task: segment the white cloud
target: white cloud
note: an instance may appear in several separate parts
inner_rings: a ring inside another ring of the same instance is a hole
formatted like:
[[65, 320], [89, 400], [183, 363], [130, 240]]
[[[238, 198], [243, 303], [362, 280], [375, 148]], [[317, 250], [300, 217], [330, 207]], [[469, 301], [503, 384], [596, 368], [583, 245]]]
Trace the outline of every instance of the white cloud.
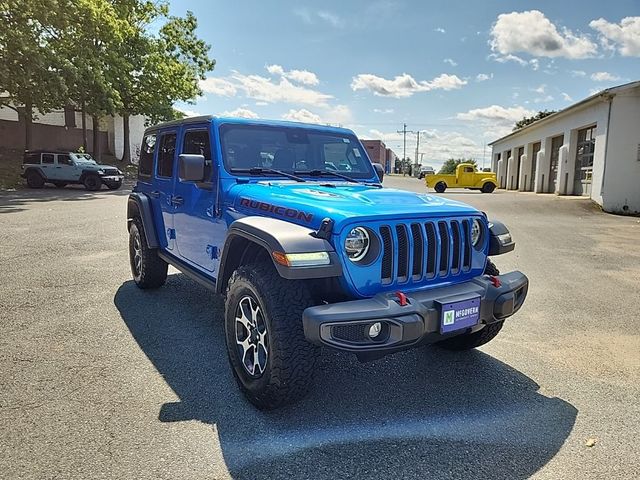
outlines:
[[282, 118], [286, 120], [297, 121], [307, 123], [343, 125], [352, 121], [352, 114], [349, 108], [345, 105], [337, 105], [332, 106], [321, 114], [315, 113], [303, 108], [298, 110], [294, 109], [290, 109], [287, 113], [283, 114]]
[[481, 74], [476, 75], [476, 78], [475, 78], [477, 82], [481, 82], [489, 80], [493, 78], [493, 73], [489, 74], [479, 73]]
[[618, 76], [610, 73], [608, 72], [603, 71], [599, 72], [596, 72], [592, 74], [591, 74], [590, 78], [594, 81], [602, 82], [613, 81], [617, 81], [621, 79], [622, 78]]
[[573, 99], [570, 95], [564, 92], [562, 92], [562, 94], [563, 100], [571, 102]]
[[520, 106], [510, 107], [505, 107], [497, 105], [492, 105], [482, 108], [472, 109], [466, 112], [458, 113], [455, 117], [460, 120], [473, 121], [478, 121], [486, 123], [493, 123], [504, 126], [513, 124], [524, 117], [533, 115], [535, 112]]
[[259, 118], [258, 114], [248, 109], [244, 108], [238, 108], [231, 111], [225, 111], [220, 114], [220, 116], [225, 117], [237, 117], [250, 119], [254, 119]]
[[434, 32], [442, 33], [442, 34], [446, 33], [446, 30], [444, 28], [438, 27], [434, 29]]
[[546, 103], [550, 102], [554, 100], [554, 97], [550, 95], [545, 95], [547, 96], [535, 98], [534, 101], [536, 103]]
[[575, 34], [567, 28], [558, 29], [543, 13], [537, 10], [521, 12], [514, 12], [499, 15], [490, 32], [491, 38], [490, 44], [493, 51], [503, 56], [521, 52], [527, 53], [536, 57], [548, 57], [585, 58], [594, 56], [597, 50], [597, 45], [587, 36], [583, 34]]
[[458, 64], [454, 60], [450, 58], [447, 58], [443, 60], [443, 62], [452, 66], [453, 67], [457, 66]]
[[490, 54], [488, 57], [500, 63], [506, 63], [512, 61], [519, 64], [519, 65], [524, 66], [528, 65], [528, 62], [519, 57], [515, 55], [510, 54], [504, 55]]
[[360, 74], [353, 78], [351, 85], [352, 90], [371, 90], [375, 95], [382, 96], [389, 96], [397, 98], [409, 97], [418, 92], [423, 92], [433, 90], [449, 90], [458, 89], [467, 84], [466, 80], [461, 79], [455, 75], [442, 74], [430, 81], [417, 81], [409, 74], [404, 73], [390, 80], [371, 74]]
[[321, 123], [321, 117], [318, 115], [313, 113], [308, 110], [304, 109], [296, 110], [291, 108], [288, 112], [282, 115], [282, 119], [293, 121], [308, 123], [313, 123], [317, 124]]
[[235, 96], [237, 92], [236, 87], [232, 83], [227, 80], [220, 78], [210, 77], [200, 81], [200, 87], [204, 92], [211, 93], [217, 95], [230, 97]]
[[375, 113], [390, 114], [394, 113], [394, 109], [389, 108], [387, 109], [382, 109], [374, 108], [373, 111]]
[[256, 104], [254, 105], [259, 106], [267, 106], [268, 104], [268, 102], [260, 101], [254, 103]]
[[338, 15], [328, 11], [312, 11], [306, 8], [299, 8], [294, 11], [294, 14], [301, 18], [304, 22], [308, 24], [325, 23], [330, 25], [335, 28], [343, 28], [345, 25], [345, 21]]
[[571, 74], [573, 77], [582, 77], [586, 76], [586, 72], [582, 70], [573, 70], [572, 69]]
[[640, 16], [623, 18], [619, 24], [609, 22], [603, 18], [591, 21], [589, 26], [600, 33], [600, 38], [605, 47], [618, 50], [621, 55], [626, 56], [640, 56]]
[[185, 115], [185, 117], [194, 117], [202, 115], [202, 114], [198, 112], [193, 110], [187, 109], [180, 107], [175, 107], [175, 109], [179, 111]]
[[256, 100], [271, 103], [281, 102], [320, 106], [327, 106], [327, 101], [334, 96], [327, 94], [302, 86], [291, 83], [287, 78], [282, 77], [277, 81], [258, 75], [246, 75], [238, 72], [234, 72], [231, 77], [235, 84], [235, 88], [244, 92], [247, 97]]
[[266, 66], [267, 71], [271, 74], [286, 78], [302, 84], [314, 86], [319, 84], [319, 80], [315, 73], [305, 70], [295, 70], [285, 71], [283, 67], [279, 65], [275, 64]]

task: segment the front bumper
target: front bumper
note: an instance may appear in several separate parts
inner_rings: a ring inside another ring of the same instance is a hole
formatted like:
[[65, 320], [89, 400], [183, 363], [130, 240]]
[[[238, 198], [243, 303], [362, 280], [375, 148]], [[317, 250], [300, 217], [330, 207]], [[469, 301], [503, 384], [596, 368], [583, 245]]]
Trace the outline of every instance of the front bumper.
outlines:
[[104, 183], [114, 184], [116, 183], [120, 183], [124, 180], [124, 175], [108, 175], [106, 176], [102, 176], [101, 179]]
[[[419, 292], [406, 293], [407, 303], [403, 306], [395, 293], [379, 294], [372, 298], [310, 307], [303, 312], [303, 323], [305, 336], [311, 343], [353, 352], [373, 352], [388, 353], [425, 343], [432, 343], [449, 337], [482, 329], [486, 325], [504, 320], [518, 311], [524, 302], [528, 289], [528, 279], [523, 273], [516, 271], [495, 277], [479, 276], [468, 282]], [[479, 323], [474, 326], [448, 333], [441, 333], [441, 304], [480, 297]], [[374, 339], [369, 338], [367, 333], [370, 326], [379, 321], [383, 326], [383, 334]]]

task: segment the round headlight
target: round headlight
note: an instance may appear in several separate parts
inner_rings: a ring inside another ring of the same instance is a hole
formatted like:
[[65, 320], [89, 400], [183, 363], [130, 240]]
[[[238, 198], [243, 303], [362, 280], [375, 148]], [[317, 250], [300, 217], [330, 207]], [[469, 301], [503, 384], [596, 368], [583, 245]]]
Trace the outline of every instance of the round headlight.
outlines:
[[354, 262], [356, 262], [364, 258], [369, 250], [370, 244], [370, 239], [369, 234], [365, 228], [361, 227], [354, 227], [348, 234], [345, 241], [345, 250], [349, 259]]
[[478, 244], [481, 238], [482, 230], [482, 226], [479, 220], [478, 219], [474, 219], [472, 223], [471, 232], [471, 241], [473, 246], [476, 247]]

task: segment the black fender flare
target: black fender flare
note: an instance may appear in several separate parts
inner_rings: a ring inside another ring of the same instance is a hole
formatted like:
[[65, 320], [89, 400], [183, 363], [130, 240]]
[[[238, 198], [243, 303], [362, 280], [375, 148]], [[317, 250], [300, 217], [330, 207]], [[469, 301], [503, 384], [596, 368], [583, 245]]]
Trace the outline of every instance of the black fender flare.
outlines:
[[34, 171], [38, 173], [45, 181], [47, 180], [47, 176], [46, 175], [40, 167], [36, 166], [30, 166], [26, 168], [21, 176], [25, 179], [29, 173], [29, 172]]
[[515, 247], [515, 243], [507, 227], [502, 222], [490, 220], [489, 223], [489, 256], [501, 255], [513, 251]]
[[99, 177], [100, 179], [100, 174], [95, 170], [90, 170], [84, 169], [86, 170], [82, 170], [80, 177], [78, 181], [81, 183], [83, 183], [86, 177], [90, 175], [94, 175]]
[[129, 230], [132, 221], [135, 216], [139, 216], [142, 221], [147, 244], [151, 248], [159, 248], [159, 242], [153, 219], [151, 202], [148, 196], [139, 192], [132, 192], [129, 196], [127, 204], [127, 229]]
[[[266, 250], [280, 276], [287, 279], [298, 280], [317, 278], [338, 277], [342, 275], [342, 267], [338, 255], [327, 240], [312, 236], [316, 232], [309, 228], [278, 219], [258, 216], [248, 216], [234, 221], [229, 227], [224, 246], [222, 250], [217, 286], [218, 291], [221, 292], [226, 283], [225, 279], [229, 277], [235, 267], [235, 263], [229, 261], [232, 255], [231, 248], [234, 241], [241, 237], [260, 246]], [[300, 266], [296, 267], [283, 265], [275, 261], [272, 252], [292, 253], [328, 252], [329, 260], [328, 265]]]

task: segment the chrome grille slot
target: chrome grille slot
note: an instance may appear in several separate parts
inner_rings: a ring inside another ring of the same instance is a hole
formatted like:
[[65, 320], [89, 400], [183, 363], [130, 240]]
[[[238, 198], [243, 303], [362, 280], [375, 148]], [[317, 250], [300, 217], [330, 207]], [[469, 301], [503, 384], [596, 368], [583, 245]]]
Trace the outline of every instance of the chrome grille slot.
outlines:
[[453, 221], [450, 223], [451, 231], [453, 248], [452, 249], [452, 256], [451, 273], [455, 274], [459, 273], [460, 269], [461, 245], [460, 225], [457, 221]]
[[413, 250], [412, 273], [412, 277], [415, 281], [421, 279], [423, 275], [422, 271], [424, 262], [424, 243], [422, 229], [421, 225], [413, 222], [410, 227], [413, 241]]
[[441, 221], [437, 224], [441, 243], [440, 248], [440, 260], [439, 271], [441, 276], [446, 276], [448, 272], [449, 268], [450, 242], [450, 237], [447, 222]]
[[409, 250], [408, 245], [408, 238], [406, 226], [402, 224], [399, 224], [395, 227], [397, 239], [397, 255], [398, 259], [397, 272], [397, 279], [399, 282], [403, 282], [407, 280], [408, 272]]
[[382, 284], [391, 284], [393, 277], [393, 258], [394, 254], [393, 247], [393, 243], [390, 226], [382, 226], [380, 229], [380, 233], [382, 238], [383, 254], [381, 269], [381, 278]]

